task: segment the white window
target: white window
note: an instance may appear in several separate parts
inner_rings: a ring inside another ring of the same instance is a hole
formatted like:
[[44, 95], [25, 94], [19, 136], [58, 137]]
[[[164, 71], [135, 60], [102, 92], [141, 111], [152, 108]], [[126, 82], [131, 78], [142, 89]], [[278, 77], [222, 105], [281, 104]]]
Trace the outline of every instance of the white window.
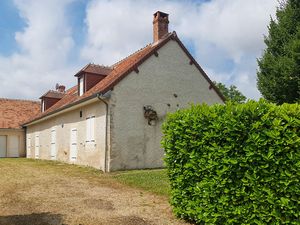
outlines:
[[51, 140], [50, 147], [51, 145], [50, 150], [50, 156], [52, 160], [55, 160], [56, 158], [57, 153], [56, 150], [56, 130], [54, 126], [51, 130]]
[[82, 76], [79, 80], [79, 96], [83, 95], [84, 91], [84, 82], [82, 81], [84, 81]]
[[35, 158], [39, 158], [39, 153], [40, 145], [39, 138], [39, 134], [38, 132], [35, 136]]
[[95, 121], [95, 116], [91, 116], [87, 118], [86, 119], [86, 142], [95, 142], [94, 134], [95, 124], [94, 125]]
[[77, 157], [77, 129], [75, 128], [76, 129], [71, 129], [71, 133], [70, 148], [70, 161], [72, 162], [76, 161]]
[[42, 112], [46, 111], [45, 110], [45, 102], [46, 101], [42, 100]]

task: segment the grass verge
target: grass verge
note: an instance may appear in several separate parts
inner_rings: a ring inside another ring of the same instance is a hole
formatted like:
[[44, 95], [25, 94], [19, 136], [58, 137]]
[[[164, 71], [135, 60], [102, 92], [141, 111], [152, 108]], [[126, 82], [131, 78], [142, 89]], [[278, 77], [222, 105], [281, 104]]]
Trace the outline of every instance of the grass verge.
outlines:
[[129, 171], [115, 172], [110, 175], [111, 176], [115, 179], [121, 183], [129, 186], [138, 188], [157, 194], [165, 196], [169, 196], [170, 190], [169, 182], [167, 174], [167, 171], [164, 169], [157, 169], [153, 170], [137, 170]]

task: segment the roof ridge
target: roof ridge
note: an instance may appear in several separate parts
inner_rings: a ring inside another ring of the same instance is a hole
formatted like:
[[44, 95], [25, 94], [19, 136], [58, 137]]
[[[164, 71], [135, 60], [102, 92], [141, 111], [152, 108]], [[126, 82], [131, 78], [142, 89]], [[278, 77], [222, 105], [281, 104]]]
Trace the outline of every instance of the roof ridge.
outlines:
[[113, 64], [112, 66], [111, 64], [111, 68], [114, 69], [114, 67], [121, 63], [130, 57], [138, 53], [143, 50], [149, 46], [151, 46], [152, 43], [150, 43], [145, 46], [141, 48], [129, 55]]
[[93, 63], [89, 63], [89, 66], [96, 66], [107, 69], [111, 69], [111, 66], [106, 66], [102, 64], [103, 65]]
[[19, 101], [28, 102], [41, 103], [39, 101], [26, 99], [20, 99], [6, 98], [1, 98], [0, 96], [0, 100], [9, 101]]
[[121, 63], [130, 57], [138, 53], [146, 48], [150, 46], [152, 46], [152, 47], [160, 43], [166, 39], [170, 36], [173, 35], [173, 36], [177, 36], [176, 32], [174, 31], [172, 32], [170, 32], [164, 35], [161, 39], [161, 40], [155, 43], [150, 43], [136, 51], [124, 58], [118, 61], [111, 66], [112, 69], [114, 69], [114, 67]]
[[62, 92], [58, 90], [55, 90], [51, 89], [46, 92], [47, 93], [51, 92], [64, 94], [66, 93], [66, 91]]

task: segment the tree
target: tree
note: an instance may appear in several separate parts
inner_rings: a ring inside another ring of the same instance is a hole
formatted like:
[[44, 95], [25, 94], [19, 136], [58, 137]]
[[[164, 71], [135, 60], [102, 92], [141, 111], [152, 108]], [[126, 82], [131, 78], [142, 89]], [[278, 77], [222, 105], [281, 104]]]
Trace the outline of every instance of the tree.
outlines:
[[239, 103], [244, 103], [246, 101], [246, 97], [238, 90], [236, 86], [232, 85], [229, 88], [224, 85], [225, 84], [219, 83], [218, 83], [214, 81], [214, 83], [218, 89], [219, 89], [226, 99], [227, 100]]
[[269, 32], [268, 36], [266, 36], [264, 42], [267, 45], [262, 57], [258, 61], [259, 69], [257, 73], [257, 85], [259, 90], [265, 99], [278, 104], [287, 103], [294, 103], [300, 101], [300, 0], [285, 0], [287, 1], [282, 1], [276, 12], [276, 21], [272, 17], [268, 28]]

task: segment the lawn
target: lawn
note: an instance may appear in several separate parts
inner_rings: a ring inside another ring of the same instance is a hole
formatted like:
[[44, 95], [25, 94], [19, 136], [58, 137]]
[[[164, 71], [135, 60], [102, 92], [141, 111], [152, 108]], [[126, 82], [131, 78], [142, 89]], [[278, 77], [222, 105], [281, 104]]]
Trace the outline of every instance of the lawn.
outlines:
[[170, 190], [169, 181], [167, 176], [167, 172], [164, 168], [159, 170], [138, 170], [122, 172], [115, 173], [111, 174], [113, 178], [124, 184], [128, 185], [132, 187], [138, 188], [161, 195], [165, 196], [169, 196]]
[[108, 174], [104, 174], [97, 170], [92, 168], [73, 165], [50, 161], [23, 159], [0, 159], [0, 170], [1, 174], [0, 185], [0, 225], [14, 224], [15, 225], [31, 224], [40, 225], [85, 224], [89, 225], [98, 224], [146, 225], [155, 224], [186, 224], [176, 219], [172, 214], [168, 201], [168, 195], [169, 189], [167, 177], [165, 170], [154, 170], [134, 171], [116, 172]]

